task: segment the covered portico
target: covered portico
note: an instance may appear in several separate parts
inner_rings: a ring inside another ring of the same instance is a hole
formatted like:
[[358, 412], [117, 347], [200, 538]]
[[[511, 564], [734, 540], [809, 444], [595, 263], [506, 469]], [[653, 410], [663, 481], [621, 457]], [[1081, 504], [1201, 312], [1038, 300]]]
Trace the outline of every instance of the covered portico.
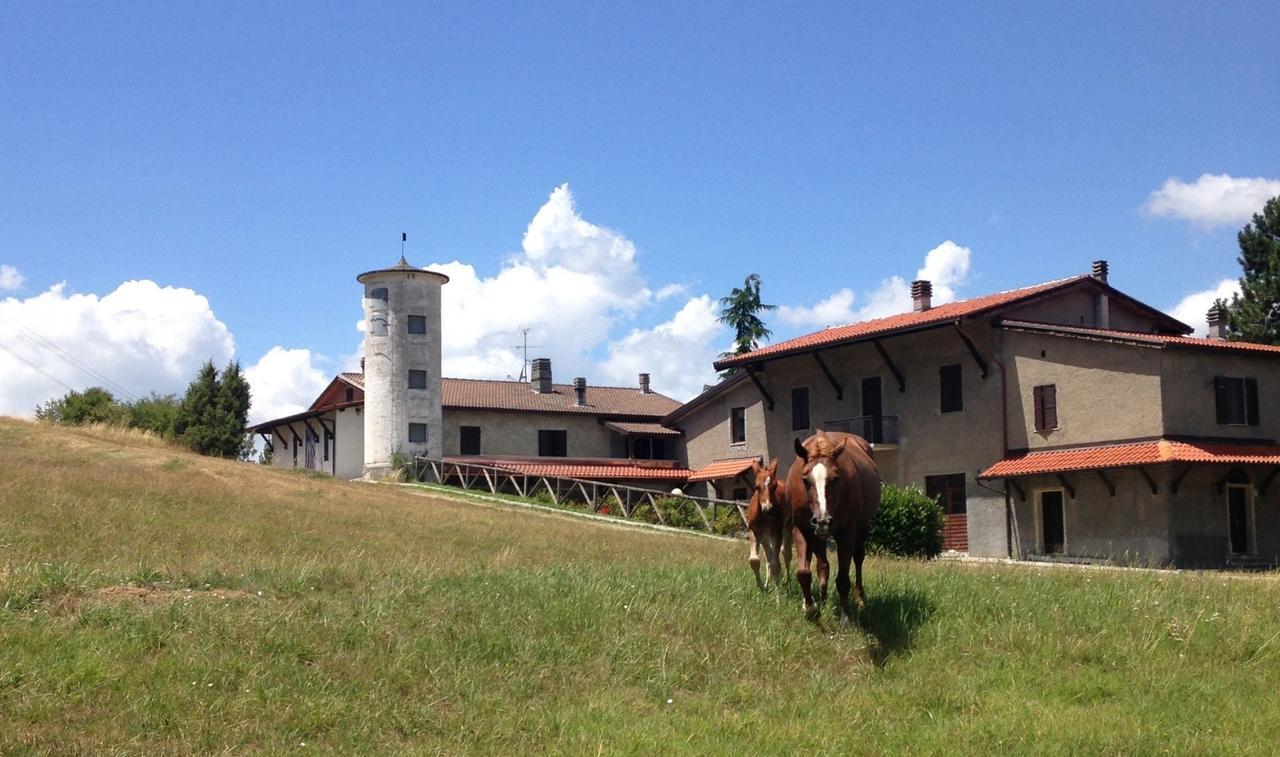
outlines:
[[1280, 499], [1273, 484], [1280, 469], [1280, 446], [1235, 445], [1189, 440], [1159, 439], [1132, 443], [1029, 452], [1009, 457], [984, 470], [978, 479], [1004, 481], [1009, 503], [1009, 529], [1016, 556], [1034, 559], [1099, 560], [1129, 564], [1186, 567], [1257, 567], [1280, 564]]

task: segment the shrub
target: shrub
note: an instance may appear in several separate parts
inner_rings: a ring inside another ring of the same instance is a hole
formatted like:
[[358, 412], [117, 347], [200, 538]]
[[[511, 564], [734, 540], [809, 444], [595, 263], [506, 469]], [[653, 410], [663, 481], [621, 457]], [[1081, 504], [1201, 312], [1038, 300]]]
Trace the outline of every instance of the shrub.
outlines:
[[528, 496], [528, 499], [536, 503], [551, 506], [555, 506], [555, 501], [549, 491], [545, 489], [539, 489]]
[[651, 523], [655, 524], [659, 523], [658, 517], [652, 506], [646, 501], [635, 505], [632, 509], [630, 519], [638, 521]]
[[882, 488], [878, 513], [872, 523], [868, 543], [872, 550], [903, 556], [934, 557], [941, 553], [942, 534], [945, 518], [941, 506], [916, 486], [902, 488], [886, 484]]
[[746, 527], [737, 508], [731, 505], [720, 505], [717, 509], [716, 516], [712, 524], [713, 532], [720, 535], [736, 537], [745, 533]]
[[675, 527], [696, 530], [705, 530], [705, 524], [698, 512], [698, 506], [694, 501], [684, 497], [674, 496], [665, 496], [657, 499], [657, 505], [665, 520], [667, 525]]

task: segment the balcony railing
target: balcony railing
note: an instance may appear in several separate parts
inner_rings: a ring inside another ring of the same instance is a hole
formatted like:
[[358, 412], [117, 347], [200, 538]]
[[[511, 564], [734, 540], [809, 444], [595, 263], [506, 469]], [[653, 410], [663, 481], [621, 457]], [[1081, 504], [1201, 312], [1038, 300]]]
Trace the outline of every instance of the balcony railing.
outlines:
[[898, 417], [886, 415], [867, 415], [855, 417], [829, 420], [824, 422], [822, 428], [827, 431], [836, 431], [857, 434], [873, 444], [890, 445], [897, 445], [899, 441], [898, 426]]

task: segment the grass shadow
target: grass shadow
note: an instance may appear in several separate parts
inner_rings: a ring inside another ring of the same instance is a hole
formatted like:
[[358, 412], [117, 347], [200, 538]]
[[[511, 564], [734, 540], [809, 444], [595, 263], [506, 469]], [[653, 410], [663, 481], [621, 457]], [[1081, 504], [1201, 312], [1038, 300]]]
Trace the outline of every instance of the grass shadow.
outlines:
[[891, 657], [909, 653], [917, 630], [931, 618], [937, 608], [927, 595], [913, 589], [899, 589], [874, 593], [867, 598], [865, 605], [858, 615], [858, 625], [874, 639], [870, 652], [875, 667], [882, 667]]

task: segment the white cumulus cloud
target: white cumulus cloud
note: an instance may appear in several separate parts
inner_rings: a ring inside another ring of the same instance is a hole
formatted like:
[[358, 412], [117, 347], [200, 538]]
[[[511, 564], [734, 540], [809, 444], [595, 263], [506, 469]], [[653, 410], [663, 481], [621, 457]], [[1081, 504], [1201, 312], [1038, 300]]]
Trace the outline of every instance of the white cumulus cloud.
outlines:
[[25, 280], [23, 275], [13, 266], [6, 264], [0, 264], [0, 291], [13, 291], [21, 288]]
[[639, 372], [650, 373], [653, 390], [683, 401], [700, 393], [704, 385], [714, 383], [717, 376], [711, 365], [719, 353], [727, 349], [731, 340], [727, 327], [718, 322], [719, 306], [708, 294], [692, 298], [669, 320], [649, 329], [634, 329], [628, 335], [609, 344], [608, 355], [601, 366], [606, 379], [616, 386], [636, 386]]
[[[967, 284], [972, 258], [971, 249], [960, 245], [950, 240], [946, 240], [927, 252], [922, 266], [916, 272], [915, 279], [928, 280], [932, 283], [932, 303], [936, 305], [952, 301], [957, 298], [957, 290]], [[866, 295], [862, 307], [852, 308], [855, 297], [849, 293], [847, 306], [848, 316], [842, 322], [857, 322], [909, 311], [913, 308], [909, 282], [901, 276], [892, 276], [882, 280], [876, 288]], [[829, 307], [843, 303], [846, 290], [842, 290], [816, 305], [815, 310], [825, 304]], [[816, 321], [811, 321], [810, 325], [818, 325]]]
[[1194, 182], [1186, 182], [1174, 177], [1167, 179], [1159, 189], [1153, 191], [1142, 208], [1148, 215], [1179, 218], [1198, 224], [1207, 229], [1225, 225], [1242, 225], [1251, 220], [1253, 214], [1261, 212], [1266, 201], [1280, 194], [1280, 179], [1233, 177], [1227, 174], [1215, 175], [1205, 173]]
[[327, 364], [331, 362], [305, 348], [289, 349], [277, 345], [268, 350], [259, 360], [244, 368], [245, 376], [250, 385], [252, 398], [248, 422], [254, 423], [290, 415], [303, 411], [312, 403], [332, 378], [332, 373], [319, 367], [316, 363]]
[[779, 306], [777, 313], [778, 319], [788, 325], [800, 328], [823, 328], [829, 326], [843, 324], [855, 320], [856, 316], [853, 307], [856, 298], [852, 289], [844, 288], [811, 306]]
[[1195, 328], [1194, 335], [1203, 336], [1207, 334], [1207, 312], [1216, 300], [1223, 299], [1230, 302], [1233, 296], [1239, 293], [1239, 282], [1234, 279], [1223, 279], [1214, 286], [1207, 289], [1191, 293], [1185, 296], [1174, 306], [1165, 312], [1186, 324]]
[[25, 299], [10, 297], [0, 302], [0, 383], [6, 387], [0, 398], [0, 414], [31, 416], [36, 405], [65, 394], [68, 388], [80, 390], [98, 384], [117, 394], [144, 396], [150, 392], [181, 393], [204, 361], [211, 359], [221, 368], [234, 354], [234, 339], [224, 324], [216, 318], [206, 298], [190, 289], [159, 285], [149, 280], [126, 281], [107, 295], [67, 293], [65, 283], [56, 284], [44, 292]]

